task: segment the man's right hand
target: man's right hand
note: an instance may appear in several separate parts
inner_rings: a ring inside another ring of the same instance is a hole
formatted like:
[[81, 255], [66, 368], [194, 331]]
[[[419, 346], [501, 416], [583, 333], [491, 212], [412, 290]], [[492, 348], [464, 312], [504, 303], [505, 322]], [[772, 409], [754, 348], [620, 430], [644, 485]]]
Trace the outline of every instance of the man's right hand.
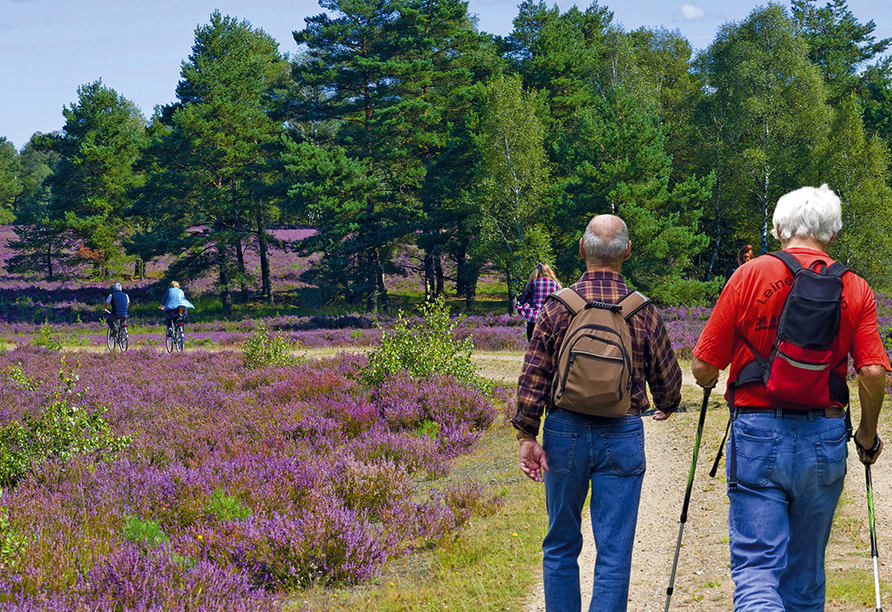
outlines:
[[520, 466], [525, 475], [533, 481], [540, 482], [544, 482], [544, 473], [548, 468], [544, 450], [535, 438], [525, 438], [520, 441]]
[[[871, 465], [875, 463], [882, 451], [883, 447], [883, 443], [880, 437], [876, 435], [868, 441], [865, 440], [870, 436], [864, 436], [859, 440], [860, 427], [854, 437], [855, 444], [859, 459], [864, 465]], [[866, 441], [866, 444], [861, 443]]]

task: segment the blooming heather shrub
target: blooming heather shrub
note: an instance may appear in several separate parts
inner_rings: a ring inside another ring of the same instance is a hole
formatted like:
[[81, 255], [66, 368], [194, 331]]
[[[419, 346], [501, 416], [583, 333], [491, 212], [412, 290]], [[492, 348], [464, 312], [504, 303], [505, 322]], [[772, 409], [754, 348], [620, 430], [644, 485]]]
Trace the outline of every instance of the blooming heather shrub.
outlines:
[[313, 583], [328, 583], [351, 584], [370, 578], [388, 557], [388, 551], [393, 545], [390, 538], [373, 527], [363, 513], [339, 507], [331, 506], [292, 516], [279, 515], [271, 518], [253, 517], [243, 522], [228, 522], [211, 538], [203, 539], [196, 547], [196, 553], [221, 562], [228, 562], [251, 573], [255, 581], [273, 589], [303, 588]]
[[445, 459], [438, 455], [436, 442], [426, 438], [420, 438], [378, 429], [364, 432], [345, 446], [344, 451], [353, 454], [359, 461], [374, 462], [393, 462], [402, 466], [410, 473], [426, 470], [430, 472], [439, 474], [441, 469], [440, 464]]
[[486, 351], [525, 351], [529, 343], [525, 335], [525, 329], [517, 326], [491, 326], [489, 327], [457, 327], [454, 332], [456, 339], [461, 340], [467, 338], [471, 340], [475, 348]]
[[403, 499], [411, 496], [413, 489], [411, 477], [404, 466], [388, 460], [378, 461], [358, 461], [352, 457], [347, 457], [341, 464], [337, 466], [327, 481], [330, 485], [332, 494], [343, 501], [346, 508], [356, 511], [363, 510], [371, 520], [380, 520], [391, 506], [394, 499]]
[[[473, 505], [473, 494], [436, 493], [437, 484], [419, 479], [447, 475], [458, 453], [470, 447], [495, 413], [486, 395], [451, 378], [396, 379], [380, 393], [358, 380], [366, 355], [345, 353], [293, 367], [246, 368], [237, 352], [189, 352], [171, 355], [139, 347], [126, 353], [81, 353], [81, 366], [66, 398], [88, 412], [106, 406], [105, 423], [111, 436], [133, 436], [132, 444], [104, 463], [88, 455], [49, 459], [26, 474], [2, 496], [8, 512], [8, 531], [23, 546], [0, 573], [0, 601], [19, 600], [18, 609], [185, 609], [169, 601], [194, 595], [194, 610], [278, 609], [279, 602], [251, 588], [288, 589], [313, 583], [351, 583], [372, 577], [383, 563], [418, 546], [447, 541], [463, 529], [471, 512], [486, 512], [484, 505]], [[58, 353], [28, 345], [0, 356], [0, 422], [17, 422], [53, 397], [59, 376]], [[154, 529], [169, 540], [153, 536], [126, 538], [128, 530], [147, 534]], [[84, 579], [88, 575], [106, 586], [106, 593]], [[435, 492], [419, 504], [429, 487]], [[145, 529], [134, 529], [137, 518]]]
[[104, 559], [82, 574], [67, 589], [49, 590], [31, 588], [17, 576], [8, 576], [0, 586], [0, 590], [7, 594], [0, 601], [0, 611], [35, 612], [68, 612], [73, 611], [118, 612], [124, 610], [179, 612], [215, 612], [221, 610], [232, 612], [266, 612], [283, 609], [283, 601], [278, 597], [254, 586], [246, 572], [200, 560], [190, 566], [163, 547], [146, 552], [134, 545], [124, 545], [107, 555]]

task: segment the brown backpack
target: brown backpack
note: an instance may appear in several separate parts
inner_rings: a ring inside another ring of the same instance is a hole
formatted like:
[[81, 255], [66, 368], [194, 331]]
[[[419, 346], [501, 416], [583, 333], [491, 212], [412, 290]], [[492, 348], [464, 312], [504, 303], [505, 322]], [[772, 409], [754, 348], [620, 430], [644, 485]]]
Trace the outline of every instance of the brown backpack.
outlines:
[[640, 292], [632, 292], [616, 304], [593, 301], [588, 303], [577, 293], [568, 287], [548, 295], [548, 299], [556, 299], [565, 305], [572, 315], [572, 320], [561, 344], [552, 390], [552, 405], [557, 408], [590, 415], [618, 418], [628, 413], [631, 403], [632, 369], [632, 342], [627, 320], [650, 301]]

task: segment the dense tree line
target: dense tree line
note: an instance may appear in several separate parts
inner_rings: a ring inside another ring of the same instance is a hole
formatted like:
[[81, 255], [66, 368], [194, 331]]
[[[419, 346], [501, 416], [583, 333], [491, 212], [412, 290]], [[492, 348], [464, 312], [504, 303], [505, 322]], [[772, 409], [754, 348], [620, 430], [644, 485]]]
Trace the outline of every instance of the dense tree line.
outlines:
[[[621, 30], [605, 5], [562, 11], [532, 0], [521, 2], [511, 35], [500, 37], [478, 31], [462, 0], [321, 0], [322, 12], [293, 34], [299, 51], [288, 57], [262, 29], [216, 12], [196, 32], [191, 55], [183, 62], [175, 101], [146, 119], [130, 101], [98, 81], [78, 88], [78, 100], [64, 109], [65, 126], [58, 134], [36, 134], [20, 152], [0, 138], [0, 222], [17, 224], [13, 269], [52, 278], [69, 263], [85, 264], [100, 277], [130, 266], [136, 276], [156, 257], [172, 258], [170, 274], [184, 280], [213, 271], [226, 312], [238, 297], [257, 290], [272, 303], [269, 257], [272, 224], [308, 224], [318, 233], [287, 248], [319, 256], [305, 279], [318, 285], [328, 299], [389, 313], [387, 274], [423, 275], [431, 297], [453, 287], [472, 309], [481, 272], [491, 265], [507, 283], [510, 303], [537, 260], [551, 261], [569, 282], [583, 269], [576, 246], [586, 220], [596, 213], [617, 213], [628, 221], [636, 256], [623, 269], [632, 285], [664, 304], [705, 302], [717, 294], [740, 246], [751, 242], [759, 253], [777, 247], [768, 234], [773, 205], [781, 194], [805, 184], [827, 183], [842, 197], [846, 224], [831, 253], [884, 291], [892, 288], [887, 262], [892, 248], [889, 140], [892, 136], [892, 59], [883, 56], [891, 40], [876, 40], [873, 21], [861, 24], [842, 1], [793, 0], [790, 10], [776, 3], [757, 8], [744, 20], [723, 26], [710, 46], [696, 55], [682, 34], [661, 29]], [[246, 249], [260, 253], [261, 277], [255, 280], [244, 264]], [[395, 257], [406, 244], [417, 247], [417, 263]]]

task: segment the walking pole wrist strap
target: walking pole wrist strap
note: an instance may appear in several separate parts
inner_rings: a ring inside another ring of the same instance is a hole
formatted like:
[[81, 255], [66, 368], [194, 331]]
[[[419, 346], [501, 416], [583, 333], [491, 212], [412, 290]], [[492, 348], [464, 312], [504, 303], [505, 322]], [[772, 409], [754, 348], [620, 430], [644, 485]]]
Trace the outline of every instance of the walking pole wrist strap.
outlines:
[[881, 443], [879, 436], [875, 435], [872, 447], [868, 449], [859, 443], [856, 436], [853, 436], [856, 447], [862, 451], [866, 455], [871, 459], [879, 452]]

